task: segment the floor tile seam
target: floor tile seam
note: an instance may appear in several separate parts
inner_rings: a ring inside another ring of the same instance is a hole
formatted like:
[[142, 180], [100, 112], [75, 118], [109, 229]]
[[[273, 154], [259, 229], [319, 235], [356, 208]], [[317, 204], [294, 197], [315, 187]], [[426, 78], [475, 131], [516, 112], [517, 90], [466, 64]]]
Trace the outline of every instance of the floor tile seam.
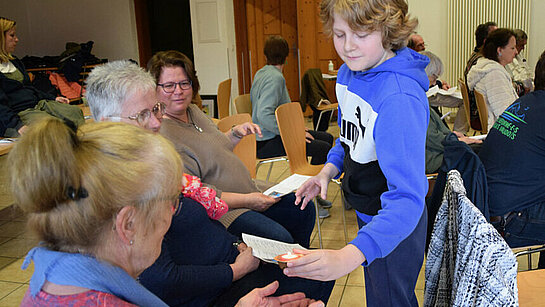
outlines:
[[343, 296], [342, 296], [340, 301], [339, 302], [339, 307], [343, 306], [341, 305], [344, 294], [345, 291], [346, 293], [346, 288], [349, 287], [354, 287], [363, 288], [362, 291], [365, 291], [365, 286], [359, 286], [345, 285], [344, 289], [343, 290]]
[[346, 285], [347, 284], [343, 285], [343, 287], [337, 307], [340, 307], [342, 302], [346, 287]]
[[4, 266], [0, 267], [0, 272], [2, 272], [2, 270], [11, 265], [15, 262], [23, 258], [9, 257], [2, 256], [0, 257], [6, 258], [10, 258], [10, 261], [5, 264]]
[[[2, 297], [0, 297], [0, 303], [1, 305], [2, 301], [13, 293], [18, 290], [26, 284], [24, 283], [13, 282], [11, 283], [16, 283], [20, 284], [20, 285], [10, 292], [4, 296]], [[1, 279], [0, 281], [2, 281]]]

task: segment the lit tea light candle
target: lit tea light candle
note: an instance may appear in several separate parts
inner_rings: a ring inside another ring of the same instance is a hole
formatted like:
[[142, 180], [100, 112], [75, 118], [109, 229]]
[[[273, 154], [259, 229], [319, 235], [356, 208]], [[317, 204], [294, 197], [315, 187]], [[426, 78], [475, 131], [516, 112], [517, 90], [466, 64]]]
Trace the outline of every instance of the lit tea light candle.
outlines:
[[291, 259], [297, 258], [299, 257], [295, 254], [290, 253], [292, 252], [288, 252], [287, 254], [283, 255], [283, 258], [286, 259], [293, 260]]
[[303, 256], [303, 254], [297, 254], [289, 252], [288, 253], [279, 255], [274, 258], [278, 263], [278, 264], [282, 270], [283, 269], [286, 267], [287, 267], [287, 262], [297, 259]]

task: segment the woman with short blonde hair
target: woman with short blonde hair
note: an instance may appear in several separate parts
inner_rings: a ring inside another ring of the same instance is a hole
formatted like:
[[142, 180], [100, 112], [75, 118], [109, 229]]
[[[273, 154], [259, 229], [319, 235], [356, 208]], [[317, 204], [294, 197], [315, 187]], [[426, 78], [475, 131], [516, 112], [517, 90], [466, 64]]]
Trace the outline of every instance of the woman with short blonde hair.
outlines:
[[172, 215], [179, 206], [178, 196], [181, 188], [183, 168], [181, 160], [170, 142], [159, 135], [137, 127], [120, 123], [105, 122], [85, 125], [76, 131], [58, 119], [46, 119], [35, 124], [16, 144], [8, 158], [11, 176], [11, 184], [16, 201], [28, 217], [28, 227], [42, 243], [28, 253], [24, 266], [34, 260], [35, 268], [29, 289], [22, 302], [22, 306], [39, 305], [51, 306], [76, 303], [95, 304], [100, 301], [117, 306], [160, 306], [165, 304], [135, 280], [142, 271], [154, 263], [161, 251], [162, 240], [170, 225]]

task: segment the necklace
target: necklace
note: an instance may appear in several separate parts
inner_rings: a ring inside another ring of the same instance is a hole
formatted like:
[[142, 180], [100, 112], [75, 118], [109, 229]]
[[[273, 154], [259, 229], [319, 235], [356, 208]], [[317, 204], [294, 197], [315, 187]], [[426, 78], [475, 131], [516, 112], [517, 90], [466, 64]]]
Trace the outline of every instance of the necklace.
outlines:
[[[188, 123], [192, 125], [198, 132], [202, 133], [203, 131], [203, 129], [196, 125], [192, 119], [191, 114], [189, 109], [186, 110], [188, 121]], [[180, 119], [167, 113], [165, 113], [169, 118], [181, 123], [187, 123]]]

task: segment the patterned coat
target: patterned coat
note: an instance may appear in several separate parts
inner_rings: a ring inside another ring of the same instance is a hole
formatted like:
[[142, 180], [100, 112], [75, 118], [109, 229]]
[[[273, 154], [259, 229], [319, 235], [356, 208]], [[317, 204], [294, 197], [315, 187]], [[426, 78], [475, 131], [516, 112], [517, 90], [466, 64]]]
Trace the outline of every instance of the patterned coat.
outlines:
[[442, 205], [436, 218], [425, 269], [425, 283], [424, 306], [518, 306], [517, 273], [517, 263], [514, 255], [507, 244], [493, 226], [487, 222], [483, 215], [471, 202], [467, 197], [460, 174], [457, 170], [453, 170], [448, 173], [448, 180]]

